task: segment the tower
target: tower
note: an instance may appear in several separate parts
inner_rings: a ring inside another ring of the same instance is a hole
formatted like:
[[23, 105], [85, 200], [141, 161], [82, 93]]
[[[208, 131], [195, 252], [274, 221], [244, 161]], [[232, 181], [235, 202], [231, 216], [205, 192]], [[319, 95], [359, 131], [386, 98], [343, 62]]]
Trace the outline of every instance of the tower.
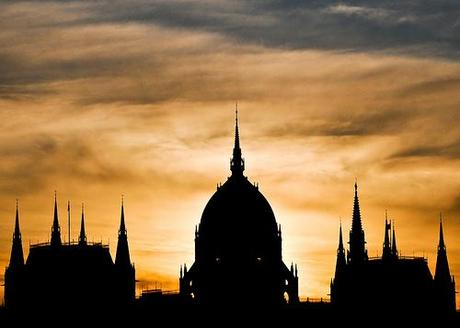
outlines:
[[393, 220], [392, 229], [392, 241], [391, 254], [393, 259], [398, 259], [399, 255], [398, 253], [396, 240], [395, 225]]
[[131, 262], [128, 243], [126, 225], [125, 227], [124, 204], [122, 197], [121, 207], [121, 211], [120, 226], [118, 233], [118, 239], [115, 262], [115, 266], [120, 286], [120, 293], [117, 295], [120, 299], [120, 304], [125, 304], [130, 302], [134, 300], [135, 296], [135, 271], [134, 266]]
[[330, 287], [331, 301], [334, 304], [339, 304], [343, 295], [343, 291], [345, 286], [344, 281], [346, 280], [347, 262], [346, 263], [345, 249], [343, 243], [342, 230], [342, 226], [340, 221], [339, 234], [339, 240], [338, 244], [335, 274], [334, 278], [331, 281]]
[[275, 306], [298, 302], [298, 272], [293, 266], [290, 271], [283, 262], [281, 229], [278, 225], [273, 211], [269, 203], [260, 191], [258, 185], [252, 183], [244, 175], [245, 163], [240, 145], [238, 118], [238, 112], [236, 109], [234, 146], [230, 165], [231, 175], [224, 184], [218, 184], [217, 189], [204, 208], [199, 225], [195, 229], [195, 261], [188, 271], [184, 265], [180, 278], [180, 294], [201, 305], [221, 308]]
[[123, 199], [122, 198], [121, 209], [121, 214], [120, 225], [118, 233], [118, 239], [117, 248], [116, 252], [115, 265], [122, 267], [127, 267], [131, 265], [128, 242], [127, 236], [127, 232], [125, 224], [124, 209]]
[[15, 224], [12, 242], [11, 254], [9, 264], [5, 271], [5, 306], [14, 309], [19, 304], [21, 297], [24, 263], [24, 259], [19, 221], [18, 201], [16, 201], [16, 207]]
[[439, 309], [441, 312], [454, 313], [456, 309], [455, 280], [450, 274], [446, 248], [444, 238], [442, 216], [440, 220], [439, 240], [434, 280], [435, 285], [438, 298]]
[[84, 214], [84, 206], [82, 202], [81, 224], [80, 232], [79, 236], [79, 240], [78, 242], [80, 246], [86, 246], [87, 244], [87, 240], [85, 231]]
[[342, 226], [340, 222], [339, 233], [339, 241], [337, 251], [336, 268], [335, 275], [335, 279], [340, 279], [340, 277], [343, 273], [345, 269], [346, 265], [345, 249], [344, 249], [342, 233]]
[[365, 237], [363, 229], [362, 224], [358, 194], [358, 189], [357, 182], [355, 182], [354, 189], [354, 201], [353, 208], [352, 227], [349, 236], [349, 246], [350, 250], [348, 256], [348, 260], [351, 265], [358, 265], [364, 262], [368, 259], [367, 252], [365, 248]]
[[57, 199], [56, 193], [55, 191], [54, 204], [54, 214], [53, 223], [51, 231], [51, 246], [61, 246], [62, 244], [61, 239], [59, 222], [58, 218]]
[[387, 214], [386, 215], [385, 222], [385, 226], [384, 241], [383, 246], [382, 259], [387, 260], [391, 258], [392, 256], [392, 250], [390, 241], [391, 227], [391, 223], [388, 223]]
[[18, 201], [16, 201], [15, 225], [13, 236], [11, 254], [10, 258], [9, 267], [20, 268], [24, 267], [24, 258], [22, 245], [22, 241], [19, 222], [19, 218]]

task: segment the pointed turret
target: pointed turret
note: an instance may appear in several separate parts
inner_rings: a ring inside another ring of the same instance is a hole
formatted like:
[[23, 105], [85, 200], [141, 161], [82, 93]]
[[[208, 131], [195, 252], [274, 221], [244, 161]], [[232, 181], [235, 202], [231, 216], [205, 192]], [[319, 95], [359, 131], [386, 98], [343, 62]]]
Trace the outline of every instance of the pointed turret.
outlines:
[[122, 197], [120, 226], [118, 234], [118, 241], [115, 261], [115, 265], [122, 266], [130, 267], [131, 265], [127, 236], [127, 232], [125, 224], [123, 199]]
[[447, 255], [446, 246], [444, 241], [443, 228], [442, 215], [440, 218], [440, 223], [439, 240], [436, 264], [435, 274], [434, 279], [436, 286], [439, 299], [438, 300], [439, 310], [443, 312], [451, 313], [451, 314], [455, 313], [456, 307], [456, 300], [455, 281], [453, 277], [451, 277], [450, 272]]
[[244, 159], [242, 158], [242, 154], [240, 146], [239, 134], [238, 119], [238, 110], [236, 107], [235, 116], [235, 138], [233, 152], [233, 156], [230, 163], [230, 167], [232, 172], [232, 176], [242, 176], [244, 171], [245, 167]]
[[391, 244], [390, 240], [391, 228], [391, 223], [388, 223], [387, 215], [387, 211], [385, 214], [385, 228], [384, 239], [382, 255], [382, 259], [390, 259], [392, 255]]
[[354, 201], [353, 208], [352, 227], [350, 232], [350, 236], [349, 245], [350, 245], [349, 260], [351, 264], [356, 264], [364, 262], [367, 258], [367, 252], [365, 249], [365, 237], [364, 232], [362, 227], [362, 223], [360, 209], [358, 193], [358, 189], [357, 182], [355, 182], [354, 189]]
[[443, 232], [443, 225], [442, 218], [440, 218], [439, 242], [438, 246], [436, 266], [435, 273], [435, 281], [451, 281], [450, 269], [449, 268], [446, 249]]
[[51, 231], [51, 245], [54, 246], [59, 246], [62, 244], [61, 239], [59, 222], [58, 217], [57, 198], [56, 193], [55, 191], [54, 204], [54, 214], [53, 223]]
[[10, 258], [9, 267], [12, 268], [18, 268], [24, 266], [24, 258], [22, 245], [22, 241], [19, 223], [18, 201], [16, 201], [16, 207], [15, 226], [13, 235], [11, 255]]
[[346, 267], [346, 262], [345, 251], [343, 243], [342, 230], [342, 226], [340, 221], [339, 234], [339, 241], [337, 251], [336, 269], [335, 274], [335, 278], [337, 279]]
[[393, 220], [392, 229], [392, 245], [391, 249], [392, 257], [396, 259], [398, 258], [398, 253], [396, 240], [395, 227], [394, 221]]
[[81, 225], [79, 237], [79, 245], [82, 246], [86, 246], [87, 244], [87, 240], [85, 230], [84, 213], [84, 205], [82, 202], [81, 224]]

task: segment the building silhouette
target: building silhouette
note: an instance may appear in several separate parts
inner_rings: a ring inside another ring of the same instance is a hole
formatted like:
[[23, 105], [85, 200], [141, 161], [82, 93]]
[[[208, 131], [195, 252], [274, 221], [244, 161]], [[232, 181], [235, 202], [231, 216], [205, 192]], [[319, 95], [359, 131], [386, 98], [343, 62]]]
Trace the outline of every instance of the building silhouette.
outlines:
[[272, 208], [260, 191], [258, 185], [250, 182], [244, 174], [245, 164], [240, 146], [238, 118], [236, 113], [234, 148], [230, 164], [231, 175], [225, 183], [217, 186], [217, 190], [206, 205], [199, 224], [195, 230], [195, 261], [189, 270], [185, 264], [180, 271], [180, 293], [185, 297], [189, 297], [199, 304], [218, 306], [225, 305], [246, 307], [269, 306], [277, 306], [288, 302], [292, 304], [299, 301], [297, 266], [293, 264], [289, 270], [282, 260], [282, 239], [281, 226], [277, 224]]
[[[335, 273], [330, 285], [331, 303], [324, 299], [300, 301], [298, 293], [298, 270], [294, 262], [287, 268], [282, 257], [282, 234], [270, 204], [260, 191], [258, 185], [250, 182], [244, 174], [245, 166], [240, 145], [238, 115], [236, 111], [234, 148], [230, 164], [231, 175], [224, 184], [219, 184], [203, 211], [200, 222], [195, 228], [195, 261], [189, 269], [185, 264], [180, 267], [179, 291], [169, 292], [156, 289], [143, 291], [139, 298], [135, 299], [135, 269], [130, 257], [123, 200], [121, 204], [120, 224], [115, 260], [111, 257], [108, 245], [87, 242], [84, 210], [83, 205], [78, 242], [62, 242], [56, 194], [50, 242], [31, 245], [25, 262], [20, 228], [19, 207], [17, 203], [10, 261], [5, 272], [5, 304], [7, 315], [0, 306], [0, 322], [11, 319], [12, 324], [18, 325], [17, 317], [32, 318], [29, 313], [40, 313], [46, 317], [41, 323], [53, 326], [62, 324], [57, 318], [71, 318], [85, 325], [88, 319], [97, 319], [102, 325], [127, 323], [131, 326], [166, 319], [170, 325], [189, 324], [191, 319], [204, 326], [208, 323], [222, 323], [222, 318], [240, 322], [244, 315], [245, 323], [272, 324], [279, 318], [287, 326], [301, 322], [328, 326], [345, 323], [358, 327], [365, 324], [378, 325], [389, 318], [407, 323], [411, 326], [424, 325], [427, 318], [437, 317], [439, 322], [459, 323], [460, 317], [454, 316], [456, 309], [455, 281], [450, 272], [441, 219], [435, 276], [430, 272], [426, 258], [402, 256], [398, 250], [394, 224], [385, 217], [382, 257], [368, 257], [359, 200], [357, 182], [354, 187], [353, 215], [347, 251], [344, 243], [342, 229], [340, 224]], [[233, 316], [222, 316], [218, 310], [229, 310]], [[219, 321], [215, 321], [215, 313], [220, 314]], [[373, 321], [366, 321], [370, 316]]]
[[335, 275], [331, 282], [331, 302], [337, 308], [345, 311], [350, 314], [356, 314], [363, 311], [368, 313], [400, 314], [404, 312], [406, 316], [411, 314], [440, 315], [447, 317], [455, 313], [455, 280], [450, 274], [443, 234], [442, 220], [440, 224], [440, 233], [436, 269], [434, 279], [430, 271], [426, 258], [401, 256], [398, 251], [394, 224], [385, 219], [383, 248], [381, 257], [370, 258], [367, 254], [365, 236], [362, 224], [357, 184], [355, 183], [354, 200], [351, 230], [349, 236], [349, 251], [345, 252], [342, 234], [342, 226], [340, 225]]
[[[78, 242], [62, 243], [58, 214], [57, 199], [55, 195], [54, 204], [54, 214], [50, 242], [30, 245], [29, 254], [25, 262], [24, 259], [19, 221], [19, 210], [17, 204], [15, 223], [10, 261], [5, 273], [5, 306], [11, 313], [26, 313], [31, 310], [45, 314], [61, 313], [78, 309], [88, 311], [98, 311], [126, 306], [133, 302], [135, 297], [135, 269], [130, 260], [126, 229], [125, 224], [123, 202], [121, 209], [121, 218], [115, 264], [112, 260], [108, 246], [101, 243], [88, 242], [86, 238], [84, 209], [82, 205], [81, 225]], [[70, 216], [70, 202], [68, 208]]]

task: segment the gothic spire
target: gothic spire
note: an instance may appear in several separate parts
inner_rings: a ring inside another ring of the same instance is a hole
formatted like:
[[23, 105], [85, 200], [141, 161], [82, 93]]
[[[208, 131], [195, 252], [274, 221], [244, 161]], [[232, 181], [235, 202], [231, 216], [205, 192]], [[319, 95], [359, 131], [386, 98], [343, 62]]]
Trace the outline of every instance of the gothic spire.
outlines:
[[444, 240], [443, 232], [443, 228], [442, 215], [440, 218], [440, 223], [439, 240], [436, 265], [435, 274], [435, 280], [437, 281], [450, 282], [451, 278], [450, 273], [447, 256], [446, 248]]
[[51, 231], [51, 245], [54, 246], [60, 246], [61, 244], [61, 239], [59, 222], [58, 218], [57, 199], [56, 193], [55, 191], [54, 200], [54, 214], [53, 223]]
[[438, 249], [435, 272], [434, 281], [437, 287], [439, 295], [438, 301], [443, 303], [448, 311], [455, 314], [456, 305], [456, 301], [455, 280], [453, 276], [451, 278], [447, 255], [446, 246], [444, 241], [443, 228], [442, 213], [440, 216], [440, 223], [439, 240]]
[[339, 234], [339, 240], [337, 252], [336, 268], [335, 275], [336, 280], [338, 278], [345, 267], [346, 266], [346, 262], [345, 251], [343, 243], [342, 230], [342, 226], [340, 221]]
[[124, 202], [123, 197], [122, 195], [121, 206], [121, 218], [120, 223], [119, 234], [127, 234], [125, 223], [124, 212]]
[[392, 227], [392, 245], [391, 249], [393, 258], [398, 258], [398, 253], [396, 240], [395, 227], [394, 221], [393, 220]]
[[19, 222], [18, 204], [18, 200], [16, 200], [16, 204], [15, 221], [15, 226], [13, 238], [15, 238], [21, 240], [21, 236]]
[[16, 207], [15, 226], [13, 236], [12, 247], [9, 265], [9, 267], [19, 267], [24, 265], [24, 260], [21, 235], [19, 223], [18, 202], [18, 200], [16, 200]]
[[438, 250], [441, 249], [446, 249], [444, 240], [443, 229], [442, 214], [440, 214], [440, 226], [439, 237], [439, 241]]
[[340, 220], [339, 235], [339, 242], [338, 251], [345, 252], [343, 244], [342, 229], [342, 225]]
[[391, 230], [391, 223], [388, 223], [387, 212], [386, 210], [385, 213], [385, 227], [384, 240], [382, 256], [383, 259], [387, 259], [391, 258], [392, 253], [391, 246], [390, 238]]
[[354, 201], [353, 208], [352, 227], [350, 233], [350, 240], [349, 242], [350, 246], [349, 259], [352, 264], [360, 263], [367, 260], [367, 252], [365, 249], [365, 239], [364, 232], [362, 226], [360, 208], [358, 193], [358, 188], [357, 183], [355, 180], [354, 189]]
[[124, 204], [122, 196], [121, 209], [121, 213], [120, 226], [118, 234], [118, 239], [115, 263], [118, 266], [126, 267], [130, 267], [131, 265], [129, 250], [127, 235], [127, 231], [125, 226], [124, 209]]
[[359, 200], [358, 194], [358, 190], [357, 181], [355, 181], [354, 188], [354, 200], [353, 209], [352, 226], [352, 230], [359, 231], [363, 230], [362, 229], [362, 225]]
[[232, 173], [233, 176], [242, 176], [244, 169], [244, 159], [242, 158], [242, 154], [240, 146], [239, 134], [238, 117], [238, 110], [237, 105], [236, 103], [235, 118], [235, 138], [233, 152], [233, 156], [231, 160], [230, 166]]
[[82, 203], [81, 221], [81, 225], [79, 239], [79, 245], [83, 246], [87, 245], [87, 240], [85, 231], [84, 214], [84, 204]]

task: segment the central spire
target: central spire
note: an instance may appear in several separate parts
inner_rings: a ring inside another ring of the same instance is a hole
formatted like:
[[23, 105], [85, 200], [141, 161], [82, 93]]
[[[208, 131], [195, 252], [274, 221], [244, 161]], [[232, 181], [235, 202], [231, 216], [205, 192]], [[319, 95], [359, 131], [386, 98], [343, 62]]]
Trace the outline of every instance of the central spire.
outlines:
[[242, 156], [240, 145], [239, 135], [238, 118], [238, 105], [236, 102], [235, 119], [235, 138], [233, 152], [233, 156], [230, 163], [230, 167], [232, 172], [232, 176], [241, 176], [243, 175], [244, 167], [244, 160]]

